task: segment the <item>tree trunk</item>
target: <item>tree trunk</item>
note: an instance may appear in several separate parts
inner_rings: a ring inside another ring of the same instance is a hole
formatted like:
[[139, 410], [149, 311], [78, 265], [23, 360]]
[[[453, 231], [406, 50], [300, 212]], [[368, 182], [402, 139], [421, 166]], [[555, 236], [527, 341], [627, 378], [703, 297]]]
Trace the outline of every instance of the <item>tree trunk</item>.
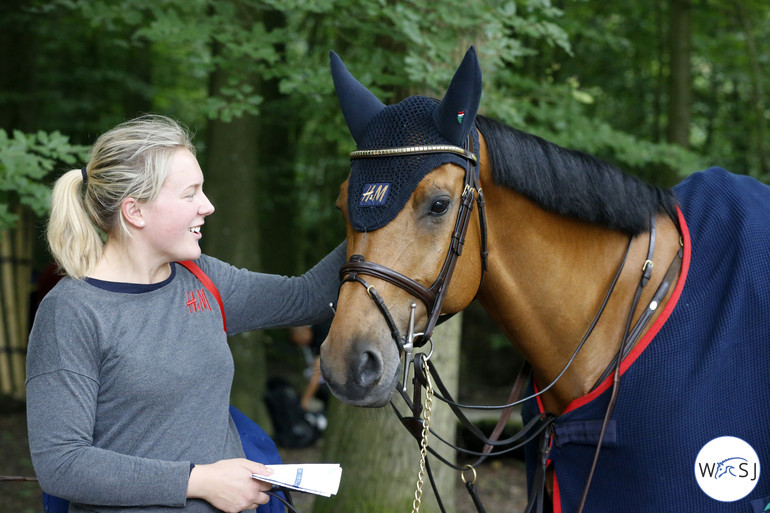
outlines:
[[656, 58], [660, 64], [654, 72], [655, 76], [655, 88], [652, 107], [653, 108], [652, 125], [652, 140], [657, 143], [661, 142], [663, 130], [661, 126], [663, 107], [662, 107], [665, 95], [665, 79], [663, 70], [661, 69], [665, 54], [664, 19], [662, 4], [662, 0], [653, 0], [653, 14], [655, 22], [655, 32]]
[[672, 0], [670, 7], [669, 45], [670, 53], [669, 78], [668, 140], [668, 142], [688, 148], [690, 144], [689, 140], [691, 109], [691, 65], [690, 61], [692, 36], [691, 29], [691, 20], [692, 14], [690, 0]]
[[752, 132], [756, 134], [754, 138], [758, 167], [758, 176], [765, 177], [770, 175], [770, 155], [767, 146], [767, 125], [765, 96], [760, 58], [750, 17], [741, 1], [734, 2], [738, 20], [743, 30], [745, 39], [747, 56], [749, 64], [749, 75], [751, 83], [752, 100], [755, 123], [755, 128]]
[[[361, 409], [333, 400], [329, 415], [329, 427], [324, 436], [323, 461], [340, 463], [344, 469], [338, 495], [328, 499], [315, 501], [314, 513], [381, 513], [385, 511], [411, 511], [416, 489], [420, 458], [419, 444], [400, 423], [390, 407], [375, 409]], [[458, 382], [461, 319], [459, 314], [435, 329], [434, 338], [436, 349], [429, 363], [436, 366], [446, 386], [456, 397]], [[455, 512], [454, 490], [459, 486], [459, 474], [430, 456], [431, 467], [438, 484], [439, 492], [446, 511]], [[454, 443], [456, 426], [455, 420], [449, 408], [434, 399], [430, 427], [443, 438]], [[421, 511], [426, 513], [439, 511], [427, 474], [424, 479]], [[432, 433], [429, 437], [429, 445], [451, 461], [455, 461], [454, 452], [448, 450]], [[393, 398], [402, 413], [406, 411], [399, 396]]]
[[[236, 266], [256, 270], [260, 269], [259, 235], [257, 227], [258, 211], [258, 181], [259, 159], [255, 144], [259, 137], [260, 122], [256, 116], [245, 115], [229, 122], [217, 121], [210, 122], [207, 130], [206, 177], [205, 191], [216, 208], [215, 214], [207, 218], [203, 241], [205, 252]], [[272, 425], [263, 400], [265, 389], [265, 352], [258, 333], [251, 332], [230, 337], [230, 344], [235, 362], [235, 375], [231, 397], [232, 403], [269, 432]], [[212, 93], [216, 92], [221, 84], [226, 83], [226, 74], [218, 70], [211, 79]]]
[[[261, 106], [262, 119], [269, 120], [270, 126], [263, 127], [260, 138], [255, 143], [260, 149], [260, 154], [269, 155], [269, 159], [264, 159], [260, 168], [260, 197], [261, 213], [259, 220], [263, 271], [288, 275], [300, 274], [306, 270], [299, 267], [296, 239], [292, 236], [297, 230], [296, 222], [298, 209], [302, 208], [298, 198], [296, 179], [296, 168], [293, 156], [297, 153], [293, 147], [296, 118], [286, 115], [287, 103], [285, 96], [279, 91], [279, 78], [261, 80], [259, 89], [264, 101]], [[271, 31], [285, 26], [286, 22], [284, 12], [271, 10], [261, 14], [266, 30]], [[282, 57], [286, 51], [281, 44], [276, 49]]]

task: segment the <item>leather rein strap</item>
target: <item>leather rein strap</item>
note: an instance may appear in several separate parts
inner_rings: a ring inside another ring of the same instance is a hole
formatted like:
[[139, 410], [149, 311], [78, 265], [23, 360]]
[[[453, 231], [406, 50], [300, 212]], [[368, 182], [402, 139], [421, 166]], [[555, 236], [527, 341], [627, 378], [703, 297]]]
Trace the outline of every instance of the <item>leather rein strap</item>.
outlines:
[[340, 272], [340, 286], [348, 282], [355, 281], [362, 284], [383, 315], [391, 331], [391, 335], [398, 348], [400, 354], [411, 349], [410, 345], [412, 341], [401, 335], [387, 307], [376, 289], [364, 279], [362, 275], [372, 276], [386, 281], [404, 290], [424, 304], [428, 312], [428, 319], [422, 331], [414, 337], [414, 346], [420, 347], [429, 341], [436, 325], [440, 322], [439, 318], [449, 285], [457, 260], [462, 252], [474, 202], [478, 202], [481, 236], [482, 276], [488, 265], [487, 236], [485, 204], [479, 181], [478, 159], [472, 150], [472, 136], [469, 135], [465, 149], [448, 145], [424, 146], [356, 151], [350, 154], [350, 159], [391, 157], [398, 155], [415, 155], [442, 152], [454, 153], [463, 156], [466, 161], [464, 172], [464, 187], [448, 251], [441, 269], [433, 284], [427, 288], [414, 280], [396, 271], [375, 262], [368, 261], [360, 254], [353, 254], [347, 263], [342, 266]]

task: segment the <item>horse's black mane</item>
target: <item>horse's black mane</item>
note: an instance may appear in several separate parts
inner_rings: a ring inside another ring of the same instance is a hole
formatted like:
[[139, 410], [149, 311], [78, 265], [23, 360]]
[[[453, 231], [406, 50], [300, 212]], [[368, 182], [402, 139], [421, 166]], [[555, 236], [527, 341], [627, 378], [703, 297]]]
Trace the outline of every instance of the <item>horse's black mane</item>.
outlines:
[[652, 186], [624, 173], [616, 167], [588, 154], [563, 148], [536, 136], [517, 130], [490, 118], [479, 115], [476, 119], [476, 126], [485, 138], [493, 176], [495, 183], [514, 189], [549, 211], [624, 232], [630, 235], [637, 235], [649, 229], [651, 215], [664, 212], [676, 220], [676, 201], [672, 191]]

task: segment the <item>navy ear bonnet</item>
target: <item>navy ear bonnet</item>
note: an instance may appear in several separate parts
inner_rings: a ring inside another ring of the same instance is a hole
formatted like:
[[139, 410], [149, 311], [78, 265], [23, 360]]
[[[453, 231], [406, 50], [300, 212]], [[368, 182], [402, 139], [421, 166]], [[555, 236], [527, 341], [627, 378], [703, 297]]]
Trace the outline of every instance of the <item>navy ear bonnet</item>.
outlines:
[[[431, 145], [448, 145], [464, 147], [470, 134], [473, 141], [472, 151], [478, 156], [478, 135], [474, 123], [481, 95], [481, 74], [475, 52], [472, 46], [467, 53], [442, 101], [420, 96], [410, 97], [394, 105], [385, 106], [350, 74], [335, 52], [330, 52], [332, 72], [337, 93], [345, 118], [359, 150], [370, 150]], [[353, 159], [348, 187], [348, 212], [352, 227], [358, 231], [372, 231], [384, 226], [394, 219], [403, 208], [418, 184], [430, 171], [450, 162], [464, 169], [468, 163], [462, 156], [447, 152], [437, 153]]]

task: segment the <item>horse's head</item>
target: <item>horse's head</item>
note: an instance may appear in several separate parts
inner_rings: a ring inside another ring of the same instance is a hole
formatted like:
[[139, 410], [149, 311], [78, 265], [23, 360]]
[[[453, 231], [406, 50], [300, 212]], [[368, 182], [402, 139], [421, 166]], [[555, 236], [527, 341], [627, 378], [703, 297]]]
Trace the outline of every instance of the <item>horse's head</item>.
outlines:
[[351, 154], [352, 166], [348, 180], [342, 184], [337, 204], [347, 221], [347, 244], [349, 261], [341, 272], [342, 283], [334, 321], [321, 350], [322, 372], [333, 393], [342, 400], [358, 406], [380, 406], [387, 403], [400, 379], [400, 360], [403, 353], [409, 353], [411, 344], [420, 345], [428, 340], [439, 314], [461, 311], [473, 298], [481, 280], [481, 241], [478, 217], [469, 215], [478, 192], [478, 159], [481, 140], [474, 123], [481, 93], [481, 74], [474, 49], [469, 49], [441, 102], [419, 95], [387, 107], [351, 75], [336, 54], [331, 54], [332, 74], [343, 113], [359, 150]]

